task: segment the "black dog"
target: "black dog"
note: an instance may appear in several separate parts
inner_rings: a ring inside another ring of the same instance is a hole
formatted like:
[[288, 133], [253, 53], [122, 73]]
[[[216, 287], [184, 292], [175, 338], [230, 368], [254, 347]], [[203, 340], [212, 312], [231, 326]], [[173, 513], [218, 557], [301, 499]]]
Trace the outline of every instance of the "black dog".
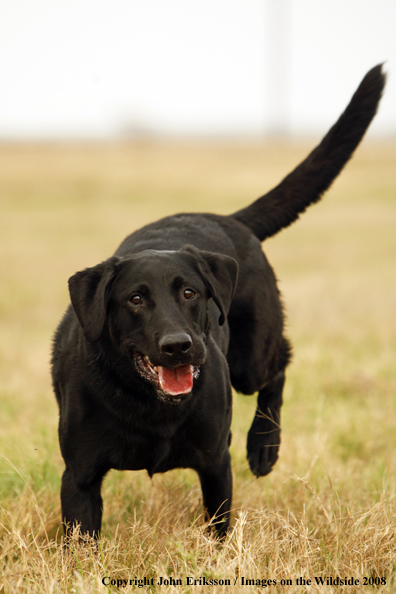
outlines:
[[232, 480], [230, 460], [231, 386], [245, 394], [258, 393], [258, 406], [247, 440], [248, 461], [253, 474], [263, 476], [270, 472], [277, 459], [280, 440], [280, 412], [286, 367], [290, 359], [290, 346], [283, 334], [284, 317], [274, 274], [261, 248], [260, 242], [292, 223], [307, 206], [319, 200], [351, 156], [374, 116], [385, 84], [385, 77], [379, 64], [366, 75], [347, 108], [316, 149], [275, 188], [248, 207], [230, 216], [207, 214], [181, 214], [169, 217], [140, 229], [125, 239], [113, 257], [96, 266], [77, 273], [69, 281], [71, 303], [55, 335], [52, 362], [53, 384], [60, 410], [59, 435], [61, 449], [66, 465], [61, 488], [62, 517], [68, 528], [80, 523], [82, 533], [99, 534], [102, 515], [101, 481], [109, 469], [129, 470], [146, 469], [150, 475], [178, 467], [195, 469], [199, 476], [208, 517], [217, 518], [217, 532], [222, 537], [228, 528], [232, 491]]

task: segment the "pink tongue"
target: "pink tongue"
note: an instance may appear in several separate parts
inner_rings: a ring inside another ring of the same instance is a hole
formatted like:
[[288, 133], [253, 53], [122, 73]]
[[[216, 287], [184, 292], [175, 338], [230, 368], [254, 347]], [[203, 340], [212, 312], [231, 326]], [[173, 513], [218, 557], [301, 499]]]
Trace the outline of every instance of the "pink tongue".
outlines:
[[159, 366], [158, 369], [160, 384], [163, 390], [168, 394], [174, 396], [191, 392], [193, 385], [193, 366], [189, 365], [183, 365], [176, 368], [172, 369]]

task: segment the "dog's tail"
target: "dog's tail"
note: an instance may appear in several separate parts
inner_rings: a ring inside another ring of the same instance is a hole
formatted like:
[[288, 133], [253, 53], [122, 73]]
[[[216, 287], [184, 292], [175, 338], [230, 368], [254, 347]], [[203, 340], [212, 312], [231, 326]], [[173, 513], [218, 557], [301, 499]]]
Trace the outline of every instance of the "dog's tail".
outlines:
[[318, 146], [276, 187], [247, 207], [229, 216], [245, 224], [261, 241], [273, 235], [296, 220], [300, 214], [311, 204], [317, 202], [328, 188], [350, 158], [366, 131], [376, 112], [386, 81], [381, 64], [368, 71], [346, 109]]

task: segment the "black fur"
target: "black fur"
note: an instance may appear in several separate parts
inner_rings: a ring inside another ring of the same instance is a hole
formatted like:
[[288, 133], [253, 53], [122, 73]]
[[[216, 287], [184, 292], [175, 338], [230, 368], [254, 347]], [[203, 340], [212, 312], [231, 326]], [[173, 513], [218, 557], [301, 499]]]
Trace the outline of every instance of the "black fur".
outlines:
[[[380, 65], [366, 75], [346, 110], [316, 149], [274, 189], [248, 207], [230, 216], [207, 214], [182, 214], [166, 218], [140, 229], [127, 237], [112, 257], [99, 265], [75, 274], [69, 281], [71, 303], [55, 335], [52, 362], [53, 384], [60, 410], [59, 433], [61, 449], [66, 465], [61, 488], [62, 517], [69, 527], [80, 522], [82, 531], [97, 535], [101, 527], [102, 505], [100, 490], [103, 477], [110, 468], [122, 470], [147, 469], [150, 475], [177, 467], [190, 467], [198, 472], [208, 516], [218, 518], [217, 532], [221, 537], [228, 528], [232, 491], [230, 458], [231, 386], [245, 394], [258, 393], [258, 406], [247, 440], [248, 459], [253, 474], [262, 476], [270, 472], [277, 459], [280, 440], [280, 412], [286, 367], [290, 359], [290, 346], [284, 335], [284, 316], [274, 274], [261, 248], [260, 242], [294, 221], [305, 208], [319, 199], [351, 156], [375, 114], [386, 81]], [[161, 369], [178, 375], [195, 373], [192, 391], [172, 396], [159, 378]]]
[[273, 235], [296, 220], [301, 213], [310, 205], [318, 201], [341, 171], [360, 142], [376, 112], [385, 84], [385, 77], [382, 71], [382, 65], [378, 65], [367, 73], [346, 109], [318, 146], [313, 150], [303, 162], [276, 187], [251, 205], [233, 215], [238, 220], [246, 224], [261, 241]]

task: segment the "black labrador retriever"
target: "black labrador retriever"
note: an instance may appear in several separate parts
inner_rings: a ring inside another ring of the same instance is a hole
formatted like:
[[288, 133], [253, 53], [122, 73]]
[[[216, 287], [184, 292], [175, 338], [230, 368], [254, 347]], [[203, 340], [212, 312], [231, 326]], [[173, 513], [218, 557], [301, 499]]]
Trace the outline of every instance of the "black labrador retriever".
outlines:
[[307, 206], [317, 201], [339, 173], [359, 143], [376, 112], [386, 81], [380, 64], [367, 73], [345, 111], [312, 153], [275, 188], [246, 208], [228, 216], [209, 214], [178, 214], [146, 226], [127, 237], [112, 257], [96, 266], [77, 273], [69, 279], [71, 303], [55, 334], [52, 361], [53, 384], [60, 411], [59, 434], [61, 451], [66, 464], [61, 487], [62, 516], [67, 532], [79, 523], [82, 532], [97, 536], [101, 527], [102, 511], [101, 482], [108, 469], [129, 470], [146, 469], [150, 476], [176, 468], [192, 468], [198, 473], [208, 517], [216, 521], [217, 534], [222, 537], [228, 528], [232, 493], [232, 478], [229, 449], [232, 403], [231, 386], [244, 394], [258, 393], [257, 410], [247, 438], [247, 452], [251, 471], [258, 477], [268, 474], [277, 460], [280, 441], [280, 412], [286, 367], [290, 359], [291, 348], [284, 334], [284, 316], [274, 274], [261, 248], [261, 242], [295, 221]]

